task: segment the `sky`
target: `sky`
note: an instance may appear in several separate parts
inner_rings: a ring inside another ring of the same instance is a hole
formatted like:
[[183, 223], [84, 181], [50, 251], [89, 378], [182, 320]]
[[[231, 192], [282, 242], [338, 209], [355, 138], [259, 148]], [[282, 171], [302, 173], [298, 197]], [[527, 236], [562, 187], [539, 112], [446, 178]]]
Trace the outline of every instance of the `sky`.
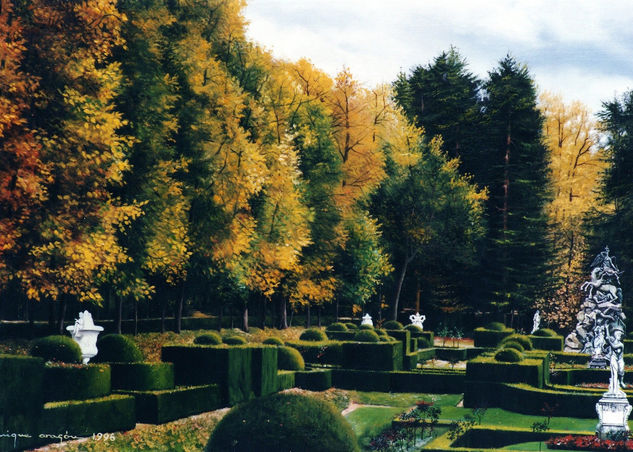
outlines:
[[566, 102], [581, 100], [595, 115], [601, 108], [602, 102], [609, 101], [633, 88], [633, 4], [628, 0], [611, 0], [607, 2], [595, 0], [279, 0], [248, 0], [245, 16], [249, 23], [248, 36], [272, 52], [278, 58], [293, 60], [308, 58], [319, 68], [333, 75], [348, 66], [354, 76], [368, 87], [392, 82], [400, 71], [407, 73], [416, 66], [429, 64], [440, 53], [454, 46], [466, 60], [470, 71], [484, 79], [503, 57], [508, 54], [527, 66], [539, 89], [561, 94]]

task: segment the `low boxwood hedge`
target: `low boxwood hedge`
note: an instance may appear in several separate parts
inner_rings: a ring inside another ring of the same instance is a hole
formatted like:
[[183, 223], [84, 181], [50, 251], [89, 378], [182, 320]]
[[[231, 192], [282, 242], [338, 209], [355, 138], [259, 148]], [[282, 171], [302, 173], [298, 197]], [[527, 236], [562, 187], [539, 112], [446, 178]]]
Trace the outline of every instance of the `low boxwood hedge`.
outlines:
[[538, 388], [543, 387], [544, 381], [544, 359], [524, 359], [520, 362], [513, 363], [501, 362], [497, 361], [493, 358], [481, 356], [467, 362], [466, 375], [467, 380], [512, 383], [526, 383]]
[[354, 324], [356, 323], [349, 322], [345, 322], [346, 327], [350, 330], [356, 330], [358, 329], [358, 325]]
[[71, 337], [59, 335], [52, 335], [37, 339], [33, 342], [30, 352], [31, 356], [39, 357], [47, 361], [52, 361], [68, 363], [82, 363], [82, 354], [80, 346]]
[[346, 331], [326, 331], [327, 336], [329, 340], [348, 341], [355, 340], [353, 339], [358, 330], [348, 330]]
[[391, 376], [389, 372], [383, 371], [353, 370], [351, 369], [332, 369], [332, 382], [334, 387], [344, 389], [363, 391], [390, 392], [391, 384]]
[[144, 359], [142, 353], [136, 344], [129, 337], [119, 334], [109, 334], [99, 338], [97, 342], [98, 354], [91, 361], [98, 362], [140, 362]]
[[554, 330], [547, 328], [540, 328], [532, 333], [531, 335], [533, 336], [544, 337], [555, 337], [560, 336]]
[[263, 342], [263, 344], [270, 345], [282, 346], [285, 344], [284, 343], [280, 338], [276, 337], [267, 337]]
[[280, 391], [284, 390], [289, 389], [295, 386], [295, 371], [289, 371], [279, 370], [277, 373], [277, 390]]
[[345, 332], [349, 330], [345, 323], [340, 322], [336, 322], [331, 324], [326, 327], [326, 332], [335, 332], [333, 331], [341, 332]]
[[305, 362], [309, 363], [328, 364], [334, 364], [339, 365], [343, 364], [343, 357], [342, 342], [338, 341], [307, 342], [305, 341], [286, 341], [286, 345], [290, 346], [297, 349], [303, 357]]
[[440, 347], [435, 347], [435, 358], [449, 362], [454, 361], [466, 361], [468, 358], [468, 349], [462, 348]]
[[297, 349], [287, 346], [278, 347], [278, 369], [282, 370], [286, 370], [299, 371], [305, 369], [305, 363], [303, 357]]
[[418, 392], [423, 391], [428, 393], [451, 394], [458, 394], [464, 392], [465, 372], [462, 370], [453, 371], [447, 369], [425, 370], [412, 372], [396, 371], [390, 373], [391, 377], [390, 392]]
[[157, 391], [119, 391], [120, 393], [134, 396], [135, 401], [136, 421], [142, 423], [159, 424], [201, 413], [215, 410], [222, 407], [221, 390], [217, 384], [183, 387]]
[[379, 336], [375, 331], [369, 330], [361, 330], [356, 332], [354, 336], [353, 340], [358, 342], [373, 343], [380, 342]]
[[222, 343], [222, 338], [219, 333], [211, 332], [207, 332], [195, 337], [193, 344], [204, 345], [218, 345]]
[[308, 328], [301, 334], [299, 339], [303, 341], [312, 341], [316, 342], [323, 341], [327, 340], [327, 336], [325, 332], [320, 329], [316, 328]]
[[174, 372], [174, 367], [172, 363], [162, 362], [142, 362], [138, 363], [110, 363], [112, 378], [112, 389], [145, 391], [170, 389], [174, 388], [175, 383]]
[[556, 336], [552, 337], [548, 336], [541, 336], [531, 335], [530, 338], [534, 349], [553, 351], [563, 351], [564, 339], [562, 336]]
[[243, 345], [247, 344], [247, 340], [244, 337], [240, 336], [235, 335], [231, 336], [227, 336], [223, 337], [222, 342], [225, 344], [233, 346], [238, 345]]
[[474, 347], [497, 347], [498, 345], [504, 338], [513, 334], [514, 330], [510, 329], [502, 330], [504, 331], [491, 330], [484, 328], [477, 328], [473, 331]]
[[513, 334], [506, 337], [498, 344], [502, 347], [505, 342], [510, 341], [518, 342], [522, 346], [524, 350], [532, 350], [533, 348], [532, 342], [528, 336], [519, 334]]
[[342, 344], [344, 357], [343, 362], [343, 367], [354, 369], [381, 370], [402, 370], [403, 362], [403, 344], [398, 342], [363, 343], [357, 342], [345, 342]]
[[314, 369], [316, 370], [299, 371], [295, 372], [295, 385], [300, 388], [315, 391], [321, 391], [326, 390], [332, 387], [332, 369]]
[[91, 364], [87, 365], [75, 364], [49, 363], [44, 368], [44, 380], [46, 383], [43, 388], [44, 394], [46, 401], [78, 400], [91, 399], [107, 396], [111, 390], [111, 370], [109, 365], [105, 364]]
[[495, 353], [494, 357], [496, 361], [506, 363], [518, 363], [523, 360], [522, 352], [514, 348], [502, 348]]
[[382, 326], [384, 329], [389, 330], [401, 330], [404, 328], [403, 324], [395, 320], [390, 320], [385, 322]]

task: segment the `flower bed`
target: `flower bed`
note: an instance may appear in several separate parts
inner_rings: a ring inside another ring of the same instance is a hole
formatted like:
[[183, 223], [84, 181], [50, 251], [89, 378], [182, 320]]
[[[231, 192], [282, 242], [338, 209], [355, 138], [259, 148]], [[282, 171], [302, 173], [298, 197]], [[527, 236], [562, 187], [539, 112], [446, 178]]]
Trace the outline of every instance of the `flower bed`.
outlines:
[[610, 440], [600, 440], [596, 435], [586, 436], [578, 436], [569, 435], [565, 436], [552, 438], [546, 441], [548, 449], [569, 450], [605, 451], [611, 450], [616, 451], [633, 450], [633, 440], [620, 441]]

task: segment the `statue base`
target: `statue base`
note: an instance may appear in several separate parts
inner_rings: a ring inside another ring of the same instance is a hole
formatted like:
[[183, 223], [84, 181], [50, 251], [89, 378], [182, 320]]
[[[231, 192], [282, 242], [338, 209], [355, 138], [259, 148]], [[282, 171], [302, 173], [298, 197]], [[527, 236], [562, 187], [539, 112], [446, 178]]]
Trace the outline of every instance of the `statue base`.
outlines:
[[616, 439], [621, 436], [628, 434], [629, 429], [628, 424], [628, 418], [631, 412], [632, 408], [624, 394], [617, 394], [606, 392], [596, 405], [596, 410], [599, 418], [599, 422], [596, 428], [596, 434], [601, 440], [612, 439]]
[[605, 357], [603, 356], [593, 356], [589, 362], [588, 365], [589, 368], [598, 369], [605, 369], [609, 367], [609, 363]]

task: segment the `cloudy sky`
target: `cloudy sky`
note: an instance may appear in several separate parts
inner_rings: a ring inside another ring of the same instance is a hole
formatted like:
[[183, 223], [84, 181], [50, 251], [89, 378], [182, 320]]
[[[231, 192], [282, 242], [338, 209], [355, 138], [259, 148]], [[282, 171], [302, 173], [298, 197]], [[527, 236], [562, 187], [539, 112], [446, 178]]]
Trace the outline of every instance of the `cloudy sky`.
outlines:
[[391, 82], [400, 70], [408, 71], [416, 65], [425, 65], [453, 44], [467, 60], [471, 71], [483, 78], [508, 53], [528, 66], [539, 88], [562, 94], [567, 101], [581, 100], [595, 113], [600, 109], [602, 101], [609, 100], [633, 88], [633, 3], [628, 0], [613, 0], [606, 2], [595, 0], [389, 0], [249, 0], [244, 14], [250, 22], [248, 36], [273, 52], [275, 56], [293, 60], [305, 57], [327, 72], [335, 74], [344, 66], [349, 67], [356, 78], [371, 86], [384, 82]]

